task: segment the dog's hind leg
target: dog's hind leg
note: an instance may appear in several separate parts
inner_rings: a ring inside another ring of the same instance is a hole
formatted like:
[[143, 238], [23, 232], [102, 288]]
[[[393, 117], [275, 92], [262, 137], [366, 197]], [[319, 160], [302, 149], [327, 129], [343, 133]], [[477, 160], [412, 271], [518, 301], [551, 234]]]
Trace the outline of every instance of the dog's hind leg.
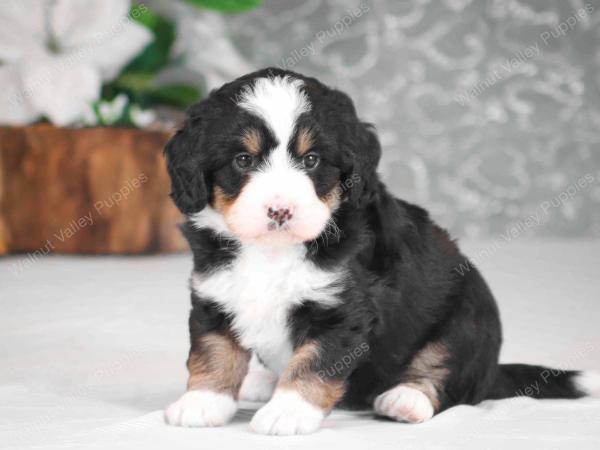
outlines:
[[444, 366], [449, 355], [447, 349], [442, 343], [428, 343], [414, 356], [403, 378], [403, 382], [376, 397], [374, 403], [374, 409], [377, 414], [399, 421], [414, 423], [424, 422], [432, 417], [440, 409], [440, 401], [439, 394], [443, 389], [443, 385], [449, 370]]
[[458, 404], [475, 404], [485, 399], [495, 382], [498, 365], [498, 356], [501, 340], [501, 331], [498, 312], [494, 299], [485, 282], [477, 270], [473, 267], [463, 274], [462, 288], [451, 301], [453, 307], [450, 314], [436, 331], [435, 338], [427, 343], [414, 355], [405, 372], [399, 376], [397, 386], [379, 395], [374, 402], [375, 411], [379, 414], [398, 420], [412, 422], [421, 422], [429, 419], [436, 413]]

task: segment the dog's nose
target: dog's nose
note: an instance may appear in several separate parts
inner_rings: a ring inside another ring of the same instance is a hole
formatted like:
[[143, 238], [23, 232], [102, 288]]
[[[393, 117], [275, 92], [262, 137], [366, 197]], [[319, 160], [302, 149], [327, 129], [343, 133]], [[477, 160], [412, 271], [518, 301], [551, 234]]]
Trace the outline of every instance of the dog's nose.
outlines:
[[270, 206], [267, 210], [267, 216], [278, 225], [281, 226], [293, 218], [292, 208], [288, 207]]

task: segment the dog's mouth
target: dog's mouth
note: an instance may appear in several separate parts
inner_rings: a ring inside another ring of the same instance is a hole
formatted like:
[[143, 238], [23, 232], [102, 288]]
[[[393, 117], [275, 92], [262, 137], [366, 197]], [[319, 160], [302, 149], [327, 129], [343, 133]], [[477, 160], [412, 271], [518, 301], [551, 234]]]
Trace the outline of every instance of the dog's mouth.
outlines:
[[292, 226], [288, 223], [281, 223], [276, 221], [272, 221], [267, 224], [267, 230], [253, 237], [241, 236], [242, 241], [246, 240], [250, 241], [254, 241], [266, 244], [283, 245], [289, 245], [302, 243], [306, 240], [305, 238], [296, 234]]
[[285, 232], [289, 231], [289, 225], [287, 224], [283, 224], [279, 222], [275, 221], [270, 221], [267, 226], [267, 230], [270, 232]]
[[241, 242], [268, 244], [277, 246], [294, 245], [313, 240], [312, 233], [308, 233], [302, 227], [290, 220], [282, 220], [282, 218], [274, 218], [269, 221], [256, 228], [249, 226], [245, 226], [241, 227], [237, 224], [226, 220], [227, 225], [231, 233], [235, 235]]

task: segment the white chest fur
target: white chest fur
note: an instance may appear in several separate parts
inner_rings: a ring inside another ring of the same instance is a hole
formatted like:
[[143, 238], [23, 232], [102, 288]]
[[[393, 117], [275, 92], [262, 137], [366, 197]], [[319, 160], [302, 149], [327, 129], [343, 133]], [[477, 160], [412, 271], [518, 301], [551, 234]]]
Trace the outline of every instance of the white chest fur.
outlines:
[[311, 300], [327, 305], [333, 305], [339, 300], [337, 296], [340, 290], [340, 280], [343, 275], [342, 271], [324, 271], [305, 259], [305, 246], [278, 248], [256, 245], [243, 245], [240, 254], [231, 265], [209, 274], [192, 273], [192, 287], [196, 293], [202, 297], [211, 299], [219, 304], [223, 310], [232, 316], [232, 325], [243, 346], [256, 352], [263, 362], [276, 373], [281, 373], [290, 359], [292, 352], [288, 322], [289, 314], [292, 307], [306, 300]]

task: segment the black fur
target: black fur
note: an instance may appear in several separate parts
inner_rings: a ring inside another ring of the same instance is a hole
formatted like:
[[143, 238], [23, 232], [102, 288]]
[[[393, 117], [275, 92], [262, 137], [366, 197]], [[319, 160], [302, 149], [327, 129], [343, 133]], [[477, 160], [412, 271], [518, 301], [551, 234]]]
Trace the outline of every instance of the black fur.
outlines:
[[[240, 78], [212, 93], [208, 99], [190, 109], [187, 122], [165, 149], [175, 204], [186, 214], [199, 211], [211, 201], [211, 188], [215, 182], [230, 194], [240, 190], [243, 180], [227, 165], [237, 150], [228, 144], [243, 126], [257, 120], [236, 107], [233, 100], [249, 82], [259, 77], [271, 75], [287, 75], [302, 79], [313, 108], [301, 121], [315, 131], [324, 161], [323, 168], [312, 176], [317, 194], [322, 195], [340, 181], [343, 201], [333, 216], [340, 230], [339, 236], [307, 242], [308, 257], [323, 268], [345, 265], [349, 274], [344, 283], [343, 301], [338, 307], [326, 308], [308, 298], [289, 317], [294, 345], [299, 346], [308, 339], [318, 340], [323, 353], [313, 369], [326, 378], [345, 379], [347, 388], [342, 404], [353, 407], [370, 407], [375, 396], [405, 380], [406, 369], [412, 358], [428, 342], [441, 342], [450, 354], [444, 366], [449, 371], [440, 395], [441, 410], [459, 404], [474, 404], [484, 399], [528, 395], [527, 386], [537, 381], [542, 387], [535, 398], [573, 398], [581, 396], [572, 383], [575, 372], [564, 372], [544, 378], [545, 367], [497, 364], [502, 339], [498, 310], [492, 294], [479, 272], [460, 251], [444, 230], [434, 224], [424, 209], [393, 197], [379, 180], [375, 170], [382, 151], [372, 126], [358, 120], [351, 100], [341, 92], [327, 87], [312, 78], [277, 69], [267, 69]], [[204, 272], [229, 263], [237, 256], [235, 242], [220, 239], [208, 230], [198, 230], [187, 224], [183, 230], [194, 254], [194, 270]], [[193, 309], [190, 320], [191, 336], [228, 326], [230, 319], [219, 312], [210, 299], [200, 299], [193, 295]], [[261, 133], [265, 140], [274, 139], [263, 126]]]

